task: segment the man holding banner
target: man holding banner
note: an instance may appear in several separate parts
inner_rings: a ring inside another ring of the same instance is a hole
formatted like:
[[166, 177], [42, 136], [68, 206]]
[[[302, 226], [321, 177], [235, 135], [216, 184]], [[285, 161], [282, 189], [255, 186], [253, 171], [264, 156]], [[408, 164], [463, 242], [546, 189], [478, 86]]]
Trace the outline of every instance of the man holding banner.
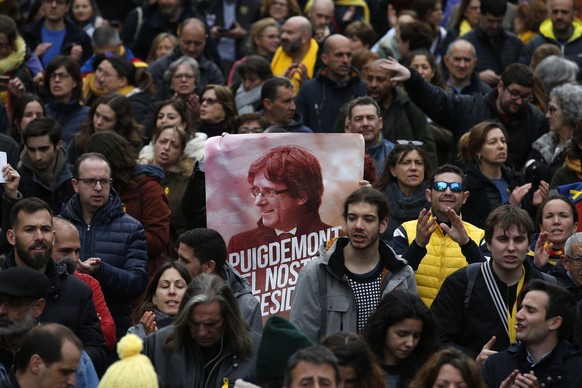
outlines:
[[306, 264], [299, 275], [291, 308], [290, 320], [305, 334], [316, 342], [325, 335], [339, 331], [356, 332], [362, 331], [370, 314], [375, 310], [382, 297], [398, 287], [416, 292], [416, 286], [413, 271], [404, 260], [400, 259], [389, 246], [380, 240], [380, 236], [385, 230], [388, 224], [388, 205], [382, 193], [368, 186], [354, 192], [345, 200], [343, 215], [348, 236], [328, 241], [320, 256]]

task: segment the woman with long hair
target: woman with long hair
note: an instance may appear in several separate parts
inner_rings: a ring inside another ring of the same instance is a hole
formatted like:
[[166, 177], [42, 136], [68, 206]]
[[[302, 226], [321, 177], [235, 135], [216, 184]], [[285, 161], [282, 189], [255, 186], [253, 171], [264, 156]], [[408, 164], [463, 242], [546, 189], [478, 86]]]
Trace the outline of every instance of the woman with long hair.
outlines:
[[464, 171], [467, 177], [467, 186], [465, 190], [471, 193], [462, 208], [462, 216], [463, 220], [483, 229], [488, 214], [497, 207], [505, 203], [522, 207], [533, 215], [535, 211], [534, 207], [539, 206], [548, 194], [549, 185], [541, 180], [539, 187], [531, 194], [532, 184], [526, 183], [523, 175], [512, 167], [506, 164], [508, 153], [505, 128], [502, 124], [494, 120], [486, 120], [474, 126], [459, 139], [459, 157]]
[[78, 156], [86, 152], [86, 147], [90, 137], [96, 132], [105, 131], [112, 131], [117, 133], [129, 141], [133, 148], [137, 151], [141, 149], [143, 145], [142, 134], [141, 135], [142, 127], [134, 120], [131, 105], [126, 97], [115, 93], [98, 98], [90, 109], [86, 122], [83, 125], [81, 130], [70, 143], [67, 152], [67, 158], [69, 163], [73, 164]]
[[169, 32], [165, 32], [157, 35], [153, 41], [150, 51], [147, 57], [146, 62], [149, 64], [153, 63], [156, 60], [172, 52], [173, 49], [178, 45], [178, 41], [175, 35]]
[[169, 325], [173, 322], [185, 293], [186, 289], [192, 278], [188, 270], [181, 264], [176, 261], [169, 261], [160, 265], [153, 275], [144, 294], [144, 300], [138, 312], [138, 317], [135, 318], [136, 324], [128, 329], [128, 333], [133, 333], [144, 339], [150, 334]]
[[374, 183], [373, 187], [381, 191], [385, 196], [389, 205], [390, 214], [388, 227], [382, 235], [382, 239], [388, 242], [392, 240], [394, 231], [403, 223], [417, 218], [420, 211], [430, 205], [426, 198], [425, 189], [427, 189], [431, 172], [428, 157], [423, 147], [415, 142], [403, 141], [402, 144], [398, 142], [386, 158], [386, 165], [381, 175]]
[[435, 352], [439, 349], [439, 339], [434, 321], [428, 309], [417, 295], [408, 291], [395, 290], [389, 294], [381, 301], [376, 310], [369, 318], [363, 336], [385, 372], [385, 383], [388, 388], [395, 388], [405, 386], [411, 381], [419, 367]]
[[320, 342], [320, 344], [330, 349], [334, 354], [338, 360], [338, 364], [340, 371], [341, 385], [345, 388], [375, 388], [382, 387], [384, 383], [383, 380], [382, 372], [370, 349], [360, 334], [345, 332], [338, 332], [324, 337]]
[[141, 222], [146, 233], [148, 252], [148, 261], [147, 265], [149, 277], [153, 275], [164, 259], [162, 255], [166, 252], [170, 235], [170, 210], [167, 198], [161, 183], [164, 177], [164, 171], [158, 166], [147, 164], [137, 164], [138, 153], [126, 139], [114, 132], [107, 131], [94, 133], [87, 144], [87, 152], [97, 152], [105, 156], [111, 168], [112, 186], [119, 195], [126, 213]]
[[26, 93], [15, 101], [13, 108], [12, 124], [8, 134], [19, 144], [22, 142], [21, 133], [31, 121], [38, 117], [42, 117], [46, 116], [45, 106], [42, 100], [37, 95]]

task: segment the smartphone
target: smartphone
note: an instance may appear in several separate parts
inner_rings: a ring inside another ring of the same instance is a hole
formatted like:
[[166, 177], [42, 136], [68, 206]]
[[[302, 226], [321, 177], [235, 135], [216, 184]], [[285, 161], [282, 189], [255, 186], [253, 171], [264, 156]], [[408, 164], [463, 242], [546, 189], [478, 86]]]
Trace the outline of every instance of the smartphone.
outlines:
[[222, 26], [218, 27], [218, 31], [220, 32], [224, 32], [234, 29], [235, 27], [234, 23], [232, 24], [231, 25], [231, 26], [227, 28]]

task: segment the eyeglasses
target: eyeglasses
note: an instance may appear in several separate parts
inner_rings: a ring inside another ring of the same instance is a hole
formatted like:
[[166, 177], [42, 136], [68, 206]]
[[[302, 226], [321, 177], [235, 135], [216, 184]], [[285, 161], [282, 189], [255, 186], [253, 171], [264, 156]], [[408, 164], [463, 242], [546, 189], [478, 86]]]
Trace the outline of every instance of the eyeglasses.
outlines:
[[189, 74], [184, 73], [180, 74], [174, 74], [172, 78], [176, 80], [180, 80], [184, 78], [184, 79], [189, 80], [193, 79], [196, 77], [192, 74]]
[[451, 183], [442, 181], [440, 181], [432, 183], [432, 188], [437, 191], [442, 192], [446, 191], [447, 188], [450, 188], [451, 191], [455, 193], [462, 193], [463, 191], [463, 187], [462, 183], [452, 182]]
[[213, 105], [219, 103], [219, 101], [218, 99], [210, 98], [202, 98], [200, 101], [200, 103], [201, 105], [205, 103], [207, 103], [209, 105]]
[[239, 134], [248, 133], [262, 133], [263, 131], [264, 130], [260, 127], [251, 127], [241, 126], [243, 127], [239, 127], [238, 132]]
[[290, 191], [290, 189], [275, 190], [273, 189], [266, 189], [262, 190], [256, 187], [252, 187], [250, 190], [250, 194], [251, 198], [255, 199], [260, 195], [264, 197], [262, 198], [267, 198], [272, 199], [279, 195]]
[[560, 110], [559, 109], [551, 105], [548, 107], [548, 111], [550, 114], [554, 114], [556, 111]]
[[396, 140], [396, 143], [402, 145], [413, 145], [418, 147], [423, 146], [424, 143], [421, 141], [411, 140], [407, 140], [399, 139], [401, 140]]
[[56, 80], [57, 78], [63, 80], [69, 79], [71, 77], [70, 74], [66, 73], [62, 72], [64, 73], [53, 73], [49, 76], [50, 80]]
[[520, 99], [525, 102], [529, 102], [533, 99], [533, 95], [532, 92], [527, 93], [525, 94], [521, 94], [515, 90], [511, 90], [508, 86], [504, 88], [509, 92], [511, 99], [516, 101]]
[[77, 178], [77, 181], [83, 182], [86, 186], [89, 186], [93, 188], [97, 186], [96, 185], [98, 182], [100, 184], [102, 188], [108, 188], [111, 184], [113, 179], [109, 178], [100, 179], [88, 178]]
[[573, 264], [571, 265], [578, 266], [582, 266], [582, 257], [574, 257], [566, 256], [569, 262]]
[[107, 78], [111, 76], [118, 76], [113, 74], [112, 74], [105, 71], [98, 67], [95, 72], [97, 77], [102, 76], [103, 78]]

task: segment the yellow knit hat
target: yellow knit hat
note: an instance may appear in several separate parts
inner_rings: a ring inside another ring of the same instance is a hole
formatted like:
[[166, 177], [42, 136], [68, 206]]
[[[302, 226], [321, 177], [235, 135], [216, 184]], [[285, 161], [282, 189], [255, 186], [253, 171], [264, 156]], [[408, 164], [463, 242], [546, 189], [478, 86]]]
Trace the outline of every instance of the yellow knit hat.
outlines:
[[121, 339], [117, 346], [117, 350], [120, 360], [111, 365], [107, 370], [100, 382], [99, 388], [158, 388], [158, 379], [152, 364], [148, 357], [140, 353], [143, 348], [143, 342], [136, 334], [128, 334]]

